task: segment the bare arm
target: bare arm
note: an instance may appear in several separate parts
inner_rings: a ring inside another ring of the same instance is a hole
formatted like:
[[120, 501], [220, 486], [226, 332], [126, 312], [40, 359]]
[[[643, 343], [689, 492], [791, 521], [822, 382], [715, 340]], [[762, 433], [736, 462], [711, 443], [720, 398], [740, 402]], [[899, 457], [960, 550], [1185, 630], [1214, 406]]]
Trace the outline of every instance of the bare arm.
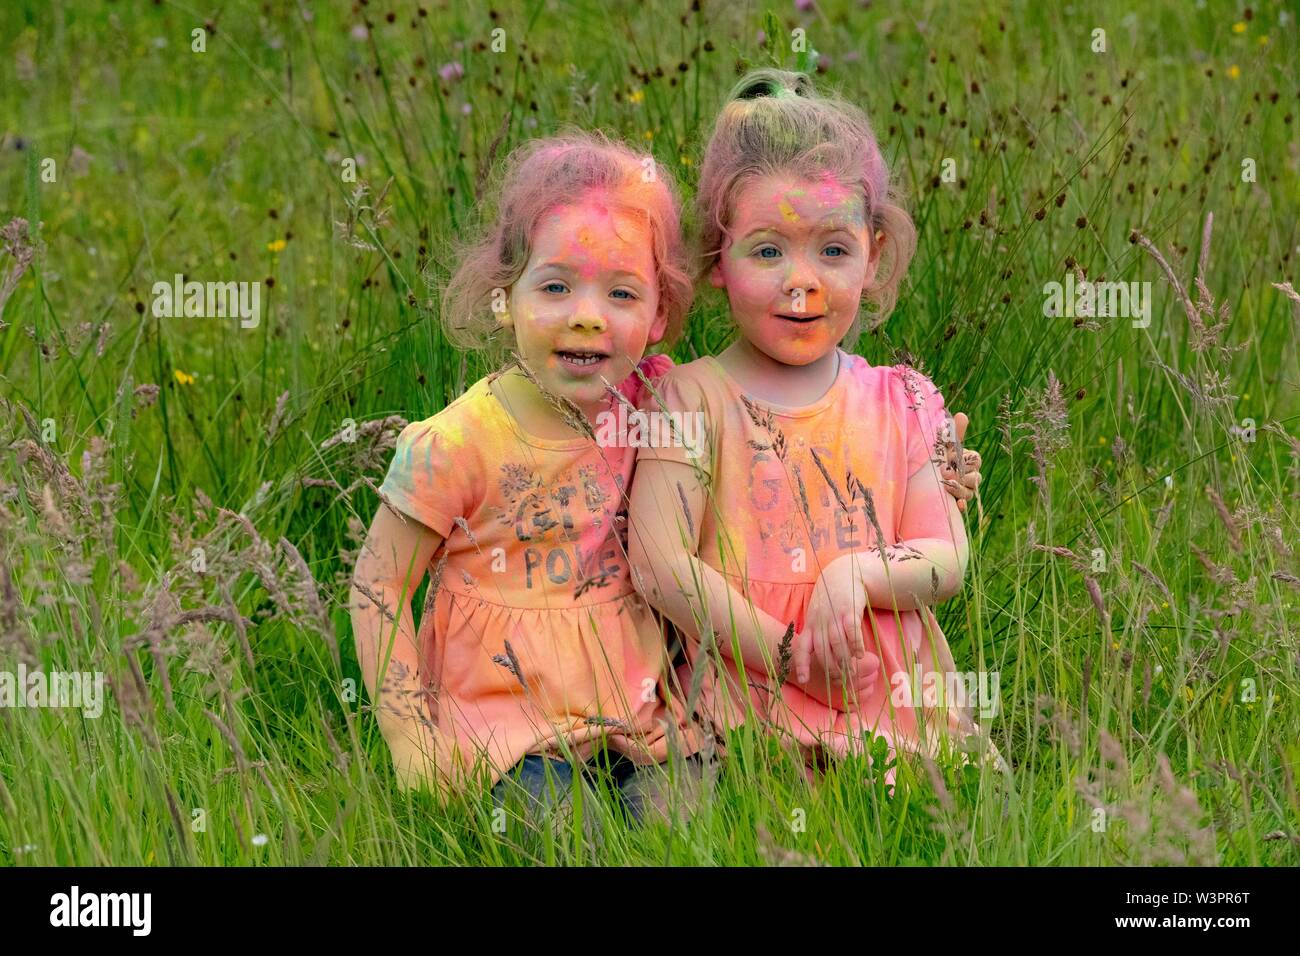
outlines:
[[629, 561], [633, 570], [633, 581], [646, 599], [688, 635], [699, 638], [705, 630], [722, 636], [719, 650], [732, 661], [739, 652], [743, 665], [761, 673], [771, 670], [788, 626], [755, 606], [721, 574], [698, 557], [699, 528], [709, 500], [699, 472], [690, 464], [641, 458], [630, 497]]
[[869, 655], [863, 617], [867, 606], [892, 611], [908, 611], [931, 605], [954, 595], [961, 587], [969, 555], [969, 544], [956, 499], [942, 486], [938, 470], [933, 466], [920, 469], [908, 482], [904, 507], [898, 530], [900, 540], [887, 546], [884, 557], [875, 547], [847, 552], [824, 566], [807, 613], [804, 636], [795, 642], [792, 658], [796, 678], [802, 684], [812, 680], [814, 664], [833, 674], [848, 669], [853, 659], [864, 659]]
[[[442, 539], [433, 531], [412, 518], [399, 518], [385, 505], [381, 504], [369, 530], [354, 571], [350, 602], [353, 631], [364, 682], [373, 701], [378, 702], [377, 689], [381, 670], [387, 665], [385, 684], [392, 685], [396, 676], [393, 671], [407, 671], [403, 683], [411, 687], [418, 686], [419, 659], [410, 601]], [[376, 606], [370, 594], [380, 599], [382, 605]], [[394, 661], [404, 666], [394, 669]]]
[[966, 531], [957, 502], [943, 487], [935, 467], [924, 467], [909, 479], [902, 517], [898, 528], [900, 542], [885, 551], [889, 567], [876, 549], [855, 553], [866, 562], [860, 569], [870, 605], [879, 608], [912, 610], [937, 603], [956, 594], [961, 588], [969, 557], [969, 545]]
[[349, 604], [359, 663], [382, 732], [391, 749], [401, 785], [406, 789], [429, 779], [427, 773], [441, 748], [425, 709], [419, 654], [410, 601], [443, 538], [411, 517], [399, 517], [381, 503], [364, 543], [354, 571]]

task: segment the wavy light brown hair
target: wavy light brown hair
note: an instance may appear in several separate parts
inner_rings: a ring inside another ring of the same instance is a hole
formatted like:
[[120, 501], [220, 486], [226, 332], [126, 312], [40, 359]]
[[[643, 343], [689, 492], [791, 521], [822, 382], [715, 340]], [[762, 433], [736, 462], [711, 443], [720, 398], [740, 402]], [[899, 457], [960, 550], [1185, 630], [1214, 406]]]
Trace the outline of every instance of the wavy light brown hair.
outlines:
[[[702, 159], [696, 202], [699, 220], [699, 245], [702, 262], [697, 278], [705, 279], [717, 263], [728, 231], [733, 206], [741, 189], [755, 177], [783, 173], [815, 179], [831, 174], [845, 187], [860, 191], [865, 200], [866, 221], [872, 243], [882, 246], [882, 258], [873, 281], [863, 292], [863, 300], [876, 306], [868, 328], [875, 328], [889, 316], [897, 301], [901, 281], [916, 249], [916, 229], [882, 154], [871, 124], [861, 109], [841, 99], [818, 94], [807, 74], [760, 68], [745, 75], [732, 90], [716, 121]], [[862, 330], [861, 314], [845, 337], [855, 340]]]
[[525, 270], [532, 250], [531, 236], [544, 215], [556, 206], [578, 201], [592, 194], [603, 194], [612, 206], [647, 220], [652, 237], [660, 312], [667, 317], [667, 332], [657, 348], [667, 351], [680, 335], [694, 294], [681, 227], [680, 201], [671, 173], [648, 154], [641, 154], [599, 132], [569, 131], [557, 136], [533, 140], [515, 149], [506, 160], [497, 191], [496, 213], [487, 215], [481, 236], [464, 248], [445, 289], [440, 316], [448, 338], [457, 347], [486, 351], [494, 358], [502, 358], [515, 344], [513, 331], [500, 326], [491, 308], [494, 289], [509, 290]]

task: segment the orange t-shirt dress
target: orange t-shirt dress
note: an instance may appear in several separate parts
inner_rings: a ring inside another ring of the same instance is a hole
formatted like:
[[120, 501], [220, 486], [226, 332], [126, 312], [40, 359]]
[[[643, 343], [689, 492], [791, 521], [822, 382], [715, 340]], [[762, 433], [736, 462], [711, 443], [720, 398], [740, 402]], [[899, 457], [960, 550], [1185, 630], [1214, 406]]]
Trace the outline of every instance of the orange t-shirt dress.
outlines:
[[[698, 556], [765, 612], [801, 631], [821, 568], [841, 555], [873, 545], [876, 536], [848, 474], [870, 489], [881, 531], [889, 545], [897, 545], [909, 477], [940, 460], [946, 415], [943, 398], [929, 379], [907, 366], [873, 367], [862, 357], [839, 350], [839, 370], [832, 386], [820, 400], [803, 407], [782, 407], [748, 396], [712, 355], [674, 368], [657, 384], [653, 407], [664, 412], [703, 412], [705, 437], [695, 455], [686, 447], [643, 447], [640, 458], [687, 463], [698, 469], [710, 496], [699, 523]], [[745, 719], [747, 701], [760, 718], [804, 747], [842, 752], [858, 745], [860, 731], [871, 727], [894, 747], [933, 752], [936, 735], [927, 731], [925, 748], [914, 702], [931, 703], [910, 689], [929, 672], [952, 673], [955, 665], [945, 637], [929, 608], [906, 611], [869, 607], [863, 619], [867, 649], [881, 658], [874, 678], [859, 685], [850, 711], [840, 711], [810, 695], [790, 678], [774, 692], [767, 673], [741, 669], [724, 655], [722, 673], [711, 672], [704, 680], [700, 711], [716, 724], [735, 726]], [[944, 706], [921, 724], [965, 734], [978, 732], [971, 717], [956, 706]], [[698, 666], [698, 641], [687, 642], [692, 667]], [[906, 548], [889, 548], [890, 560], [906, 560]]]
[[[403, 429], [381, 492], [392, 505], [445, 538], [430, 564], [432, 574], [445, 557], [432, 609], [420, 622], [421, 673], [432, 692], [430, 707], [438, 732], [452, 735], [464, 757], [482, 759], [490, 766], [492, 784], [528, 753], [587, 759], [603, 744], [640, 764], [664, 762], [674, 741], [684, 756], [695, 751], [694, 738], [667, 686], [667, 650], [660, 622], [632, 587], [626, 549], [626, 494], [635, 464], [636, 447], [605, 447], [582, 436], [557, 441], [526, 434], [494, 395], [484, 377], [442, 411]], [[650, 356], [639, 366], [647, 378], [657, 377], [673, 364], [666, 356]], [[640, 380], [633, 375], [619, 387], [634, 404], [639, 398]]]

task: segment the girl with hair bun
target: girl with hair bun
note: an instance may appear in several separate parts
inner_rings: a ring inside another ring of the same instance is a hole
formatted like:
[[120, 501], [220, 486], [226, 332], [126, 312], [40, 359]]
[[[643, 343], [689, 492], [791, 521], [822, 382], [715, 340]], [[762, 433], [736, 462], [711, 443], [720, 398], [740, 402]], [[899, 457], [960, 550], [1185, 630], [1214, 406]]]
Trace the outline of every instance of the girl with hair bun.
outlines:
[[941, 737], [976, 733], [961, 700], [933, 701], [934, 681], [951, 688], [954, 660], [930, 606], [958, 593], [969, 549], [958, 503], [978, 482], [978, 456], [968, 459], [977, 471], [965, 482], [945, 481], [946, 453], [959, 437], [939, 391], [925, 375], [904, 365], [876, 366], [840, 347], [862, 331], [864, 305], [871, 328], [888, 318], [916, 244], [916, 229], [898, 198], [871, 123], [853, 104], [819, 94], [803, 74], [761, 69], [741, 79], [721, 111], [703, 154], [697, 198], [703, 279], [725, 292], [739, 335], [722, 353], [671, 369], [657, 385], [651, 405], [667, 413], [704, 416], [702, 451], [665, 447], [642, 448], [631, 502], [633, 578], [648, 600], [683, 631], [699, 693], [697, 710], [717, 727], [734, 726], [753, 715], [813, 758], [855, 750], [876, 733], [895, 748], [935, 753]]

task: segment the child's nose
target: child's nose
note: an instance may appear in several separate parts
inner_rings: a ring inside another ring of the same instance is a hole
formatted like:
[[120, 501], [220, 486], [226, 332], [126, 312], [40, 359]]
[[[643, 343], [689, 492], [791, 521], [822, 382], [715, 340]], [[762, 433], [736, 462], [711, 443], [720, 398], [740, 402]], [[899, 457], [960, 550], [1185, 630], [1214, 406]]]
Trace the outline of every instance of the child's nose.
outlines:
[[593, 305], [585, 301], [579, 301], [569, 319], [568, 325], [570, 329], [597, 332], [603, 332], [606, 327], [606, 321], [597, 308]]
[[818, 291], [819, 283], [817, 272], [811, 262], [804, 256], [795, 255], [790, 258], [790, 265], [785, 278], [784, 287], [785, 294], [791, 294], [796, 290], [803, 290], [805, 294], [811, 294]]

